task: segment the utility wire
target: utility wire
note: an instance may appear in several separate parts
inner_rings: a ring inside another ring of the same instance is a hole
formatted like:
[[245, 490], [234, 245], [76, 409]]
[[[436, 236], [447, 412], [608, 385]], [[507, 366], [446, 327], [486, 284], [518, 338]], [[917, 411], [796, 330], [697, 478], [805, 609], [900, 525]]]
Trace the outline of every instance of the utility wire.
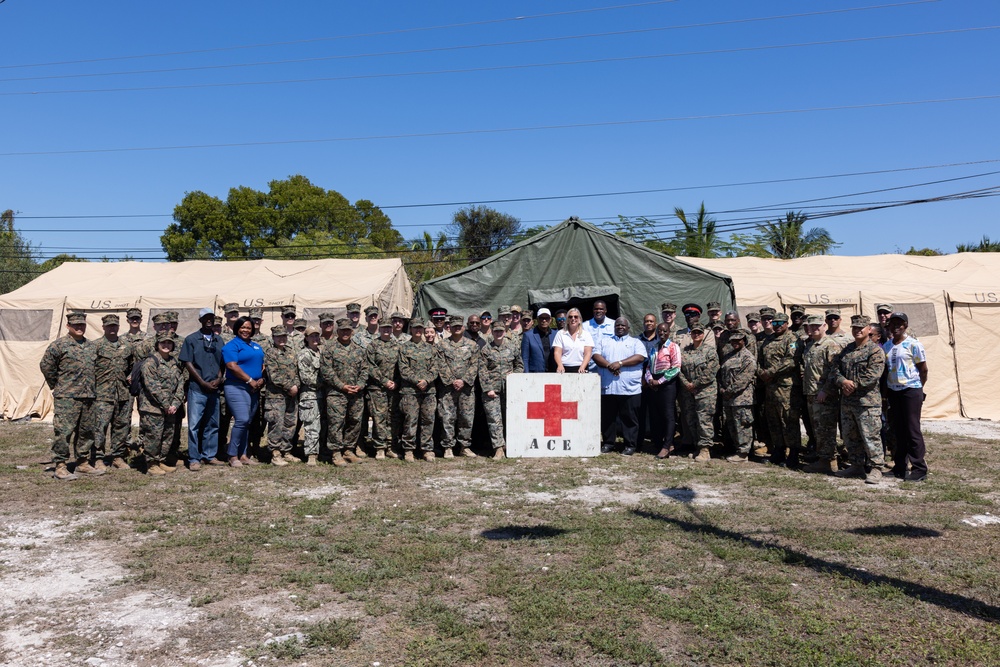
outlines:
[[900, 107], [1000, 99], [1000, 94], [846, 105], [838, 105], [792, 109], [772, 110], [625, 120], [483, 129], [459, 130], [401, 134], [392, 134], [329, 138], [178, 145], [89, 149], [1, 152], [0, 157], [41, 156], [139, 152], [265, 146], [314, 144], [384, 140], [464, 136], [603, 127], [615, 127], [669, 123], [685, 121], [763, 117], [796, 114]]
[[181, 84], [104, 88], [18, 91], [2, 92], [0, 96], [21, 96], [165, 91], [317, 83], [428, 76], [553, 68], [558, 67], [655, 60], [674, 58], [754, 52], [881, 41], [905, 38], [946, 35], [997, 30], [1000, 25], [993, 25], [942, 30], [805, 42], [745, 47], [735, 47], [705, 50], [584, 59], [462, 68], [332, 76], [233, 82], [218, 82], [194, 84]]

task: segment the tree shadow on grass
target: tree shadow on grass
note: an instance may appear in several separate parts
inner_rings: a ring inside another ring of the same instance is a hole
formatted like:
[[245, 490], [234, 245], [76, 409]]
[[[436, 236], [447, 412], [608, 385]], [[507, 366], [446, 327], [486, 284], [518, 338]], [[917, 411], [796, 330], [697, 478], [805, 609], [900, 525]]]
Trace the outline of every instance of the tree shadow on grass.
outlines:
[[866, 536], [892, 536], [912, 538], [921, 538], [940, 537], [943, 533], [935, 530], [921, 527], [902, 524], [888, 524], [890, 525], [872, 526], [861, 527], [848, 530], [845, 532]]
[[510, 540], [533, 539], [543, 539], [557, 537], [567, 532], [566, 530], [546, 525], [531, 526], [515, 525], [509, 525], [482, 531], [481, 534], [485, 539], [492, 540]]
[[996, 623], [1000, 620], [1000, 608], [972, 598], [913, 582], [868, 572], [839, 563], [811, 556], [806, 553], [771, 543], [734, 531], [727, 530], [704, 522], [700, 523], [673, 518], [658, 512], [635, 509], [631, 513], [642, 518], [660, 521], [674, 526], [685, 532], [712, 536], [728, 540], [763, 551], [781, 552], [784, 563], [808, 568], [821, 573], [836, 574], [864, 585], [890, 585], [909, 597], [936, 605], [959, 613]]

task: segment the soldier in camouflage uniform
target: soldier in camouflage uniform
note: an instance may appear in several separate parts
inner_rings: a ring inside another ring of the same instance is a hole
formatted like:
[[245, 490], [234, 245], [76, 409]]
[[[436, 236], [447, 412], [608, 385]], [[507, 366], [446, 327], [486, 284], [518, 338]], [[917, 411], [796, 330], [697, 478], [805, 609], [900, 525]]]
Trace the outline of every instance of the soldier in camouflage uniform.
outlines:
[[223, 315], [225, 319], [220, 336], [222, 337], [224, 344], [227, 343], [235, 338], [235, 334], [232, 329], [233, 326], [240, 316], [240, 308], [238, 303], [230, 302], [223, 305]]
[[491, 328], [492, 340], [481, 349], [479, 363], [479, 380], [482, 390], [483, 407], [494, 453], [493, 459], [501, 459], [505, 457], [505, 448], [504, 429], [506, 421], [506, 379], [509, 374], [523, 372], [523, 359], [519, 350], [505, 337], [506, 329], [502, 321], [496, 321]]
[[[881, 399], [879, 383], [885, 369], [885, 354], [879, 346], [870, 340], [870, 319], [862, 314], [851, 317], [852, 330], [855, 340], [844, 348], [836, 358], [827, 377], [826, 389], [840, 388], [841, 396], [841, 430], [850, 458], [850, 467], [835, 474], [839, 477], [864, 478], [866, 483], [875, 484], [880, 481], [884, 457], [879, 436], [881, 421]], [[826, 391], [817, 395], [818, 399], [826, 400]]]
[[712, 419], [718, 398], [717, 374], [720, 369], [716, 347], [713, 342], [706, 340], [705, 327], [700, 322], [692, 320], [688, 342], [681, 352], [682, 363], [679, 378], [682, 387], [678, 392], [685, 437], [691, 439], [687, 442], [697, 450], [696, 460], [707, 461], [711, 458], [712, 433], [713, 429]]
[[287, 346], [296, 353], [300, 349], [304, 346], [304, 338], [303, 333], [295, 329], [295, 323], [297, 318], [296, 307], [291, 304], [286, 304], [281, 307], [282, 320], [287, 336]]
[[367, 408], [372, 420], [372, 432], [371, 437], [376, 459], [398, 458], [392, 446], [398, 437], [399, 429], [399, 418], [398, 393], [400, 381], [397, 365], [399, 357], [399, 347], [392, 336], [392, 318], [382, 317], [378, 322], [379, 337], [369, 343], [365, 351], [368, 370], [366, 393]]
[[765, 384], [765, 414], [771, 439], [771, 463], [780, 464], [798, 465], [801, 443], [798, 402], [792, 396], [796, 372], [796, 351], [799, 345], [797, 337], [787, 329], [788, 317], [783, 313], [776, 313], [772, 319], [773, 333], [766, 337], [759, 349], [758, 376]]
[[407, 318], [401, 311], [395, 311], [391, 314], [392, 328], [392, 334], [398, 346], [410, 340], [410, 337], [404, 333], [404, 327], [406, 326]]
[[325, 395], [319, 384], [319, 371], [321, 355], [319, 328], [310, 325], [304, 333], [305, 347], [297, 353], [299, 384], [298, 414], [302, 424], [304, 436], [304, 452], [307, 457], [306, 465], [313, 466], [318, 465], [319, 448], [323, 431]]
[[725, 422], [730, 438], [736, 447], [736, 453], [726, 459], [732, 462], [745, 462], [749, 455], [752, 442], [753, 413], [752, 408], [757, 366], [755, 356], [747, 346], [748, 333], [740, 329], [729, 332], [727, 343], [732, 346], [732, 351], [722, 363], [719, 373], [719, 387], [725, 413]]
[[450, 336], [437, 344], [440, 354], [437, 411], [443, 427], [442, 446], [445, 458], [453, 458], [452, 450], [457, 447], [455, 453], [467, 457], [476, 457], [471, 448], [471, 437], [475, 406], [474, 386], [478, 372], [479, 350], [477, 344], [463, 335], [464, 323], [462, 316], [454, 315], [449, 320]]
[[[352, 339], [364, 348], [367, 348], [370, 343], [380, 337], [379, 310], [376, 306], [370, 306], [364, 309], [366, 323], [366, 327], [358, 327]], [[390, 322], [390, 331], [391, 329], [391, 319]]]
[[[126, 317], [130, 330], [120, 337], [133, 348], [134, 361], [139, 361], [142, 357], [138, 357], [140, 344], [146, 339], [147, 335], [141, 328], [143, 314], [141, 309], [137, 308], [129, 308], [126, 312]], [[126, 411], [129, 416], [130, 427], [126, 443], [127, 447], [127, 453], [138, 451], [136, 440], [133, 436], [131, 428], [131, 418], [135, 405], [136, 397], [129, 394], [128, 399], [129, 403]]]
[[853, 338], [850, 333], [840, 330], [841, 320], [841, 313], [839, 309], [827, 309], [825, 312], [826, 336], [833, 338], [843, 347], [852, 342]]
[[[129, 382], [134, 354], [132, 346], [118, 336], [119, 316], [110, 313], [102, 318], [104, 336], [93, 343], [96, 354], [95, 368], [96, 388], [96, 401], [94, 407], [94, 430], [96, 458], [94, 468], [104, 469], [103, 456], [110, 454], [112, 468], [127, 469], [128, 465], [125, 460], [127, 449], [127, 439], [130, 435], [131, 425]], [[110, 441], [106, 449], [105, 445], [110, 427]]]
[[403, 417], [401, 443], [405, 461], [414, 461], [419, 425], [419, 441], [423, 459], [431, 462], [435, 460], [433, 437], [436, 405], [435, 382], [439, 375], [439, 357], [436, 347], [423, 342], [424, 322], [417, 317], [410, 321], [410, 340], [399, 346], [398, 368], [400, 375], [400, 406]]
[[298, 402], [299, 378], [297, 352], [289, 345], [286, 327], [277, 325], [272, 328], [272, 346], [265, 351], [264, 366], [265, 385], [267, 390], [265, 401], [265, 418], [268, 427], [267, 438], [272, 464], [278, 467], [300, 462], [291, 452], [298, 411]]
[[158, 332], [155, 339], [156, 353], [144, 361], [141, 368], [142, 390], [139, 396], [140, 436], [144, 448], [147, 474], [160, 476], [172, 472], [177, 468], [164, 464], [170, 449], [176, 422], [184, 399], [184, 382], [186, 375], [179, 362], [173, 355], [174, 340], [170, 332]]
[[720, 364], [723, 364], [728, 357], [734, 353], [734, 347], [731, 342], [732, 334], [737, 331], [742, 331], [744, 334], [744, 346], [756, 360], [757, 353], [757, 342], [753, 333], [748, 329], [740, 327], [740, 321], [738, 313], [734, 311], [730, 311], [726, 313], [723, 323], [726, 328], [718, 339], [718, 345]]
[[353, 333], [357, 333], [361, 327], [360, 328], [361, 311], [362, 309], [361, 304], [354, 302], [347, 304], [346, 308], [347, 316], [350, 322], [350, 325]]
[[351, 340], [353, 332], [348, 318], [337, 319], [337, 340], [323, 347], [320, 365], [320, 386], [325, 390], [328, 425], [328, 444], [333, 454], [333, 465], [343, 466], [350, 462], [361, 462], [353, 450], [359, 438], [364, 401], [364, 387], [368, 374], [365, 350]]
[[[240, 317], [239, 303], [231, 302], [223, 305], [223, 313], [224, 319], [219, 333], [224, 345], [235, 338], [235, 334], [232, 329], [233, 325]], [[224, 392], [220, 390], [219, 395], [220, 417], [219, 436], [219, 452], [226, 452], [232, 417], [225, 400]], [[220, 319], [216, 317], [217, 325]]]
[[85, 338], [86, 328], [86, 313], [71, 312], [67, 316], [67, 335], [57, 339], [48, 346], [40, 362], [40, 369], [54, 397], [54, 405], [52, 454], [55, 467], [54, 478], [66, 481], [77, 479], [77, 475], [69, 471], [67, 464], [72, 450], [77, 460], [75, 472], [92, 475], [102, 475], [105, 471], [94, 468], [89, 462], [89, 457], [94, 444], [94, 401], [96, 396], [95, 377], [95, 347]]
[[839, 339], [825, 335], [823, 329], [823, 318], [817, 315], [809, 315], [804, 326], [808, 337], [801, 352], [799, 364], [802, 381], [805, 408], [809, 411], [816, 442], [816, 461], [804, 468], [804, 472], [830, 474], [837, 472], [836, 456], [837, 452], [837, 431], [840, 415], [840, 396], [835, 387], [830, 387], [823, 402], [817, 401], [817, 396], [826, 384], [826, 378], [831, 369], [835, 359], [844, 346]]
[[[160, 466], [164, 468], [173, 467], [179, 464], [182, 465], [187, 452], [182, 453], [180, 449], [182, 428], [182, 422], [186, 415], [185, 405], [183, 401], [177, 413], [177, 417], [174, 423], [174, 431], [169, 454], [166, 459]], [[170, 310], [163, 313], [168, 322], [171, 338], [174, 342], [174, 347], [170, 354], [173, 360], [179, 362], [179, 356], [185, 339], [177, 333], [179, 322], [179, 312]], [[186, 370], [182, 365], [183, 375], [183, 383], [187, 383], [188, 375]]]
[[320, 343], [321, 348], [329, 343], [337, 341], [336, 322], [336, 316], [331, 312], [324, 312], [319, 314], [320, 332], [321, 332]]
[[[360, 315], [360, 304], [349, 304], [348, 314], [354, 333], [351, 340], [363, 348], [367, 348], [371, 342], [379, 338], [378, 315], [378, 308], [372, 305], [365, 309], [366, 319], [366, 326], [359, 326]], [[364, 449], [370, 440], [370, 434], [369, 430], [372, 417], [370, 401], [368, 397], [368, 387], [365, 391], [364, 408], [361, 420], [361, 429], [355, 451], [356, 455], [360, 458], [367, 458], [368, 454]], [[357, 311], [351, 311], [355, 306]]]

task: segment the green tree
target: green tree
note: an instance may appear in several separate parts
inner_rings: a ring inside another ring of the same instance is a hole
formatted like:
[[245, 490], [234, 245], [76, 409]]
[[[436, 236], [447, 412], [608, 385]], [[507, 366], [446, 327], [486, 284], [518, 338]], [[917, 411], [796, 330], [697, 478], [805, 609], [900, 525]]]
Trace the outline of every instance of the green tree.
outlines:
[[803, 212], [786, 212], [785, 219], [772, 222], [766, 222], [758, 227], [759, 240], [774, 258], [786, 259], [827, 254], [840, 243], [835, 243], [827, 230], [823, 228], [813, 228], [806, 231], [802, 230], [808, 218]]
[[657, 234], [655, 227], [656, 223], [648, 218], [641, 216], [631, 218], [627, 216], [619, 215], [617, 221], [608, 221], [603, 225], [611, 232], [664, 254], [673, 255], [677, 254], [676, 248], [672, 242], [662, 240]]
[[3, 260], [3, 267], [0, 271], [0, 293], [6, 293], [17, 289], [38, 276], [41, 272], [36, 262], [37, 258], [37, 251], [32, 246], [14, 227], [15, 212], [9, 209], [0, 213], [0, 256]]
[[956, 246], [956, 252], [1000, 252], [1000, 241], [991, 241], [989, 237], [984, 235], [981, 241], [977, 244], [960, 244]]
[[717, 257], [721, 251], [722, 242], [716, 231], [716, 221], [708, 215], [703, 201], [694, 220], [689, 220], [687, 215], [683, 209], [679, 207], [674, 208], [674, 215], [682, 223], [682, 228], [676, 232], [671, 245], [677, 255], [707, 258]]
[[938, 249], [934, 249], [927, 247], [920, 249], [916, 249], [915, 246], [911, 246], [910, 249], [905, 252], [904, 255], [917, 256], [939, 256], [945, 254]]
[[463, 248], [468, 263], [472, 264], [488, 257], [498, 251], [513, 245], [521, 227], [519, 219], [486, 206], [469, 206], [454, 212], [449, 231], [451, 236], [457, 239], [459, 247]]
[[538, 225], [530, 227], [522, 227], [521, 229], [512, 239], [515, 244], [532, 237], [540, 233], [548, 230], [550, 226], [542, 225]]
[[67, 262], [87, 262], [87, 259], [78, 257], [72, 254], [62, 253], [48, 259], [40, 264], [38, 268], [40, 272], [48, 272]]
[[404, 253], [403, 262], [412, 286], [415, 291], [423, 282], [449, 273], [465, 266], [467, 262], [463, 254], [451, 244], [448, 237], [444, 232], [440, 232], [436, 238], [426, 231], [420, 237], [409, 242], [409, 252]]
[[264, 257], [271, 259], [312, 259], [335, 258], [354, 259], [369, 258], [382, 259], [388, 256], [367, 239], [362, 239], [356, 243], [349, 243], [338, 238], [330, 232], [322, 230], [313, 230], [297, 234], [293, 239], [279, 239], [276, 247], [264, 249]]
[[174, 222], [167, 227], [161, 238], [161, 244], [169, 260], [178, 261], [189, 259], [253, 259], [268, 256], [267, 250], [280, 247], [301, 234], [315, 233], [332, 240], [344, 242], [348, 247], [373, 245], [381, 250], [394, 250], [403, 239], [392, 227], [391, 220], [374, 203], [361, 199], [354, 206], [340, 193], [313, 184], [304, 176], [296, 175], [284, 180], [270, 181], [268, 193], [243, 186], [231, 188], [225, 201], [199, 191], [187, 193], [174, 210]]

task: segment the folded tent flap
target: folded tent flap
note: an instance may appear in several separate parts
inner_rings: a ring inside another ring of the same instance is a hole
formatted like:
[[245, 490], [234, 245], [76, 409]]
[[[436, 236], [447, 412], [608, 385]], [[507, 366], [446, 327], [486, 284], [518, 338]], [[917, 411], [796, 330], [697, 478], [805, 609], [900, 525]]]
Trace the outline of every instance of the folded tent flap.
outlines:
[[[966, 293], [960, 292], [947, 292], [954, 329], [954, 349], [962, 411], [969, 418], [1000, 420], [1000, 401], [993, 390], [996, 382], [996, 370], [1000, 364], [1000, 289], [991, 297], [989, 292]], [[928, 384], [933, 387], [933, 375]]]
[[620, 288], [614, 285], [572, 285], [558, 288], [537, 290], [533, 289], [528, 289], [528, 301], [531, 308], [537, 310], [538, 307], [548, 307], [553, 313], [559, 308], [578, 307], [586, 320], [592, 316], [592, 307], [594, 302], [603, 299], [608, 307], [608, 317], [617, 317], [621, 311], [619, 302]]

